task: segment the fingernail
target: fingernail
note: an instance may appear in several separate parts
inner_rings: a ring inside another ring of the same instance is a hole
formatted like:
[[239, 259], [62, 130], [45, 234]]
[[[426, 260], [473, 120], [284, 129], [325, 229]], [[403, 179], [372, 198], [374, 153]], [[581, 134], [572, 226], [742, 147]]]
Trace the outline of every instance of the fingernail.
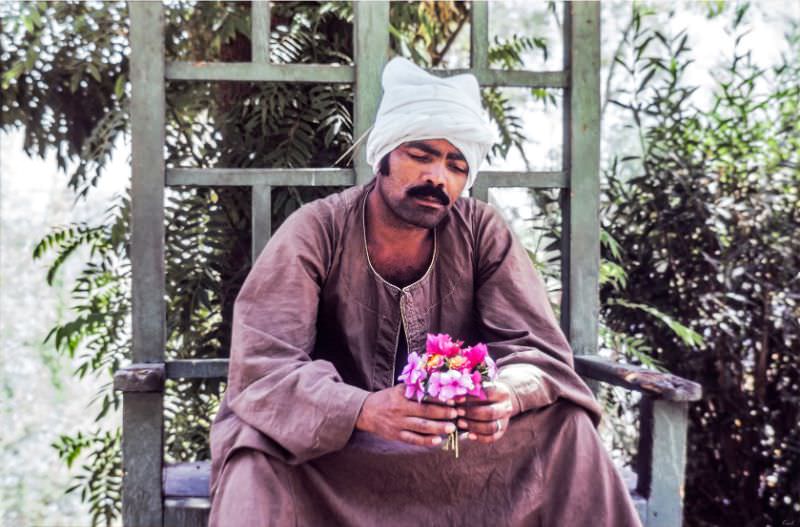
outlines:
[[468, 428], [468, 425], [466, 421], [464, 420], [459, 420], [457, 424], [458, 424], [459, 427], [464, 428]]
[[450, 424], [446, 425], [446, 431], [448, 434], [454, 432], [456, 429], [455, 424], [454, 426], [451, 422]]
[[435, 437], [434, 437], [432, 441], [434, 445], [437, 445], [441, 443], [442, 439], [441, 437], [437, 436]]
[[473, 433], [470, 433], [469, 435], [469, 439], [473, 440], [477, 440], [477, 435]]
[[466, 411], [463, 409], [458, 409], [457, 412], [458, 416], [464, 416], [466, 415]]
[[448, 415], [449, 418], [452, 419], [456, 418], [458, 414], [458, 412], [454, 410], [452, 410]]
[[455, 401], [451, 400], [448, 400], [446, 404], [450, 406], [454, 406], [455, 405]]

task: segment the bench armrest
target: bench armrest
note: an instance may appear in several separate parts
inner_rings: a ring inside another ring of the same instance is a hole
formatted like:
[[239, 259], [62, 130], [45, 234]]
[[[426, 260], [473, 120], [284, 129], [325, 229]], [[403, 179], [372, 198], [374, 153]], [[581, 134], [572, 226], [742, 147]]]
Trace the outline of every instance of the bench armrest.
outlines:
[[114, 389], [124, 392], [163, 392], [166, 376], [165, 363], [140, 363], [131, 365], [118, 369], [114, 375]]
[[669, 373], [658, 372], [636, 366], [614, 362], [605, 358], [593, 356], [579, 356], [574, 356], [575, 368], [580, 375], [614, 385], [637, 391], [654, 398], [675, 401], [696, 401], [702, 399], [702, 385]]

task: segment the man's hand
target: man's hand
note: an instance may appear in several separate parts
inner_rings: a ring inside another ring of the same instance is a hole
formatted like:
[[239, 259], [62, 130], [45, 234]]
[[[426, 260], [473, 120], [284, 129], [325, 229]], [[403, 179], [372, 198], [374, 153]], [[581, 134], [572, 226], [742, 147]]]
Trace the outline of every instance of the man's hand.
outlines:
[[470, 439], [485, 443], [491, 443], [501, 438], [507, 430], [511, 418], [520, 412], [515, 403], [516, 399], [510, 387], [504, 383], [496, 382], [486, 388], [487, 400], [482, 400], [471, 396], [459, 398], [456, 402], [456, 406], [459, 417], [457, 424], [459, 429], [468, 431]]
[[401, 384], [371, 394], [366, 398], [356, 423], [356, 429], [373, 433], [385, 439], [398, 440], [421, 446], [435, 446], [442, 442], [442, 436], [455, 431], [456, 427], [452, 421], [458, 416], [454, 406], [428, 402], [419, 403], [414, 400], [407, 399], [404, 394], [405, 386]]

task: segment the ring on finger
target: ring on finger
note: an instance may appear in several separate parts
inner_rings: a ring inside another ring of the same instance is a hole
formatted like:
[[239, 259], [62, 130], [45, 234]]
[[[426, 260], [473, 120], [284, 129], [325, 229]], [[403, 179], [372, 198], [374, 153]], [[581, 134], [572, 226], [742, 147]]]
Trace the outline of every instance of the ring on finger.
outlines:
[[503, 420], [499, 419], [496, 421], [497, 427], [497, 432], [500, 432], [502, 429], [502, 421]]

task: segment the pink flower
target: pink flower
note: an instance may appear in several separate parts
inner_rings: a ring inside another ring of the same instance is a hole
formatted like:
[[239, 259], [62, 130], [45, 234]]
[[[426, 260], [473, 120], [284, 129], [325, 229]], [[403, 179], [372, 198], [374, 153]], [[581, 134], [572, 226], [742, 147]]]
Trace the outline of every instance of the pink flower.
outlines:
[[427, 334], [426, 351], [430, 354], [439, 354], [449, 358], [458, 354], [462, 343], [458, 341], [454, 342], [448, 334]]
[[431, 374], [428, 386], [428, 394], [444, 402], [465, 395], [474, 388], [472, 376], [467, 372], [463, 372], [456, 370], [450, 370], [443, 372], [435, 372]]
[[405, 396], [410, 399], [415, 398], [421, 402], [425, 394], [424, 382], [427, 377], [427, 373], [425, 370], [426, 361], [425, 356], [421, 357], [414, 351], [408, 357], [408, 361], [401, 374], [398, 379], [406, 384]]
[[470, 368], [474, 368], [480, 365], [488, 355], [488, 351], [485, 344], [480, 343], [468, 348], [463, 351], [463, 354], [470, 364]]

